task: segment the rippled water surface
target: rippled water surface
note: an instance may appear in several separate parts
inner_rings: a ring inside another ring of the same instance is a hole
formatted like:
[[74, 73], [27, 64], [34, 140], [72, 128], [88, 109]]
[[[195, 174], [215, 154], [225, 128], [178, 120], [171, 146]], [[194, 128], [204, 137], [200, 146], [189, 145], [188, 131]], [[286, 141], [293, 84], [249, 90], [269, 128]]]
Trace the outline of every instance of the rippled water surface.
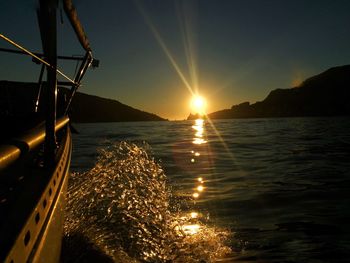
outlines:
[[99, 252], [93, 255], [106, 262], [280, 262], [348, 262], [350, 255], [350, 163], [350, 118], [287, 118], [282, 119], [259, 119], [208, 121], [112, 123], [76, 125], [81, 134], [74, 135], [74, 149], [71, 169], [73, 173], [70, 180], [65, 242], [76, 258], [94, 258], [80, 247], [86, 243], [91, 249]]

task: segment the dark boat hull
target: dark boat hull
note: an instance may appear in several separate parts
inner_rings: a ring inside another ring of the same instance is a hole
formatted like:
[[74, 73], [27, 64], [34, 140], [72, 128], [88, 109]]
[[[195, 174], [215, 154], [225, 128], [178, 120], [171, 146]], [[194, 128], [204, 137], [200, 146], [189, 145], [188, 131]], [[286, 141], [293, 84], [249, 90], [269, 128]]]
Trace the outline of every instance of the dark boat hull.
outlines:
[[[64, 214], [66, 199], [66, 194], [72, 147], [71, 136], [68, 126], [62, 137], [60, 149], [58, 151], [56, 163], [54, 169], [46, 170], [34, 168], [27, 172], [30, 174], [22, 187], [20, 196], [17, 196], [8, 212], [8, 215], [0, 229], [1, 237], [6, 240], [5, 245], [0, 248], [2, 251], [0, 261], [12, 263], [23, 262], [59, 262], [64, 220]], [[19, 173], [24, 172], [22, 168], [17, 169], [13, 168], [15, 172]], [[6, 228], [6, 224], [11, 227]]]

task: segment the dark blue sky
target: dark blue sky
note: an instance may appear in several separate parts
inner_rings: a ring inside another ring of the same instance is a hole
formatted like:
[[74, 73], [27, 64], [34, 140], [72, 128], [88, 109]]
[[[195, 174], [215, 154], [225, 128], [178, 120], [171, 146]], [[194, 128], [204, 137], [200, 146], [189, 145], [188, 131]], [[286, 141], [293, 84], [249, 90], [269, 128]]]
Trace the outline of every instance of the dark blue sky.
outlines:
[[[88, 73], [82, 91], [91, 94], [116, 99], [131, 106], [155, 113], [167, 118], [185, 118], [189, 112], [190, 88], [198, 91], [208, 99], [208, 112], [230, 107], [235, 104], [245, 101], [253, 102], [264, 99], [272, 89], [293, 87], [305, 78], [334, 66], [348, 64], [350, 59], [350, 0], [295, 0], [291, 1], [263, 0], [199, 0], [195, 1], [149, 0], [139, 1], [121, 0], [81, 0], [75, 1], [78, 13], [87, 33], [96, 57], [101, 60], [101, 67]], [[40, 41], [35, 12], [36, 5], [34, 0], [22, 1], [1, 1], [0, 32], [34, 51], [40, 51]], [[0, 79], [16, 79], [36, 81], [39, 68], [26, 59], [1, 54], [0, 69]], [[65, 16], [64, 24], [59, 26], [61, 40], [59, 46], [60, 53], [67, 55], [82, 53]], [[0, 47], [9, 47], [1, 40]], [[75, 69], [73, 64], [69, 69]], [[24, 62], [19, 66], [18, 61]], [[183, 76], [179, 77], [179, 70]]]

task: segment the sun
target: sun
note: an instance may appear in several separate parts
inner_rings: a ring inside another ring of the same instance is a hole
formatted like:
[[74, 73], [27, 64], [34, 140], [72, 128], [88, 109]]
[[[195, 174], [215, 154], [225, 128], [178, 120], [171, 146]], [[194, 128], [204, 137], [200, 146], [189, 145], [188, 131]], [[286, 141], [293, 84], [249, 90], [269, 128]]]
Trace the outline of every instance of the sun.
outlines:
[[207, 103], [205, 98], [201, 96], [197, 95], [193, 97], [191, 101], [191, 110], [196, 114], [204, 115], [206, 110]]

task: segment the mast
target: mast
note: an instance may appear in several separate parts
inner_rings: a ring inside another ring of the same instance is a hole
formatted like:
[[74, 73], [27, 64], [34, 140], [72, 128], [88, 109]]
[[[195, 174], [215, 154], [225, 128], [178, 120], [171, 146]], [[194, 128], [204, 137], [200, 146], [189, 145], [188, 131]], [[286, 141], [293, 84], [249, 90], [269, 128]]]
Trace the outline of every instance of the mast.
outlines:
[[57, 0], [40, 0], [40, 7], [38, 11], [38, 15], [44, 54], [48, 63], [52, 66], [47, 68], [47, 75], [46, 100], [46, 116], [45, 127], [46, 131], [44, 151], [45, 153], [45, 158], [44, 163], [46, 167], [50, 167], [54, 165], [55, 160], [56, 142], [56, 136], [55, 132], [56, 118], [57, 92], [57, 77], [56, 73], [57, 69], [57, 29], [56, 18]]

